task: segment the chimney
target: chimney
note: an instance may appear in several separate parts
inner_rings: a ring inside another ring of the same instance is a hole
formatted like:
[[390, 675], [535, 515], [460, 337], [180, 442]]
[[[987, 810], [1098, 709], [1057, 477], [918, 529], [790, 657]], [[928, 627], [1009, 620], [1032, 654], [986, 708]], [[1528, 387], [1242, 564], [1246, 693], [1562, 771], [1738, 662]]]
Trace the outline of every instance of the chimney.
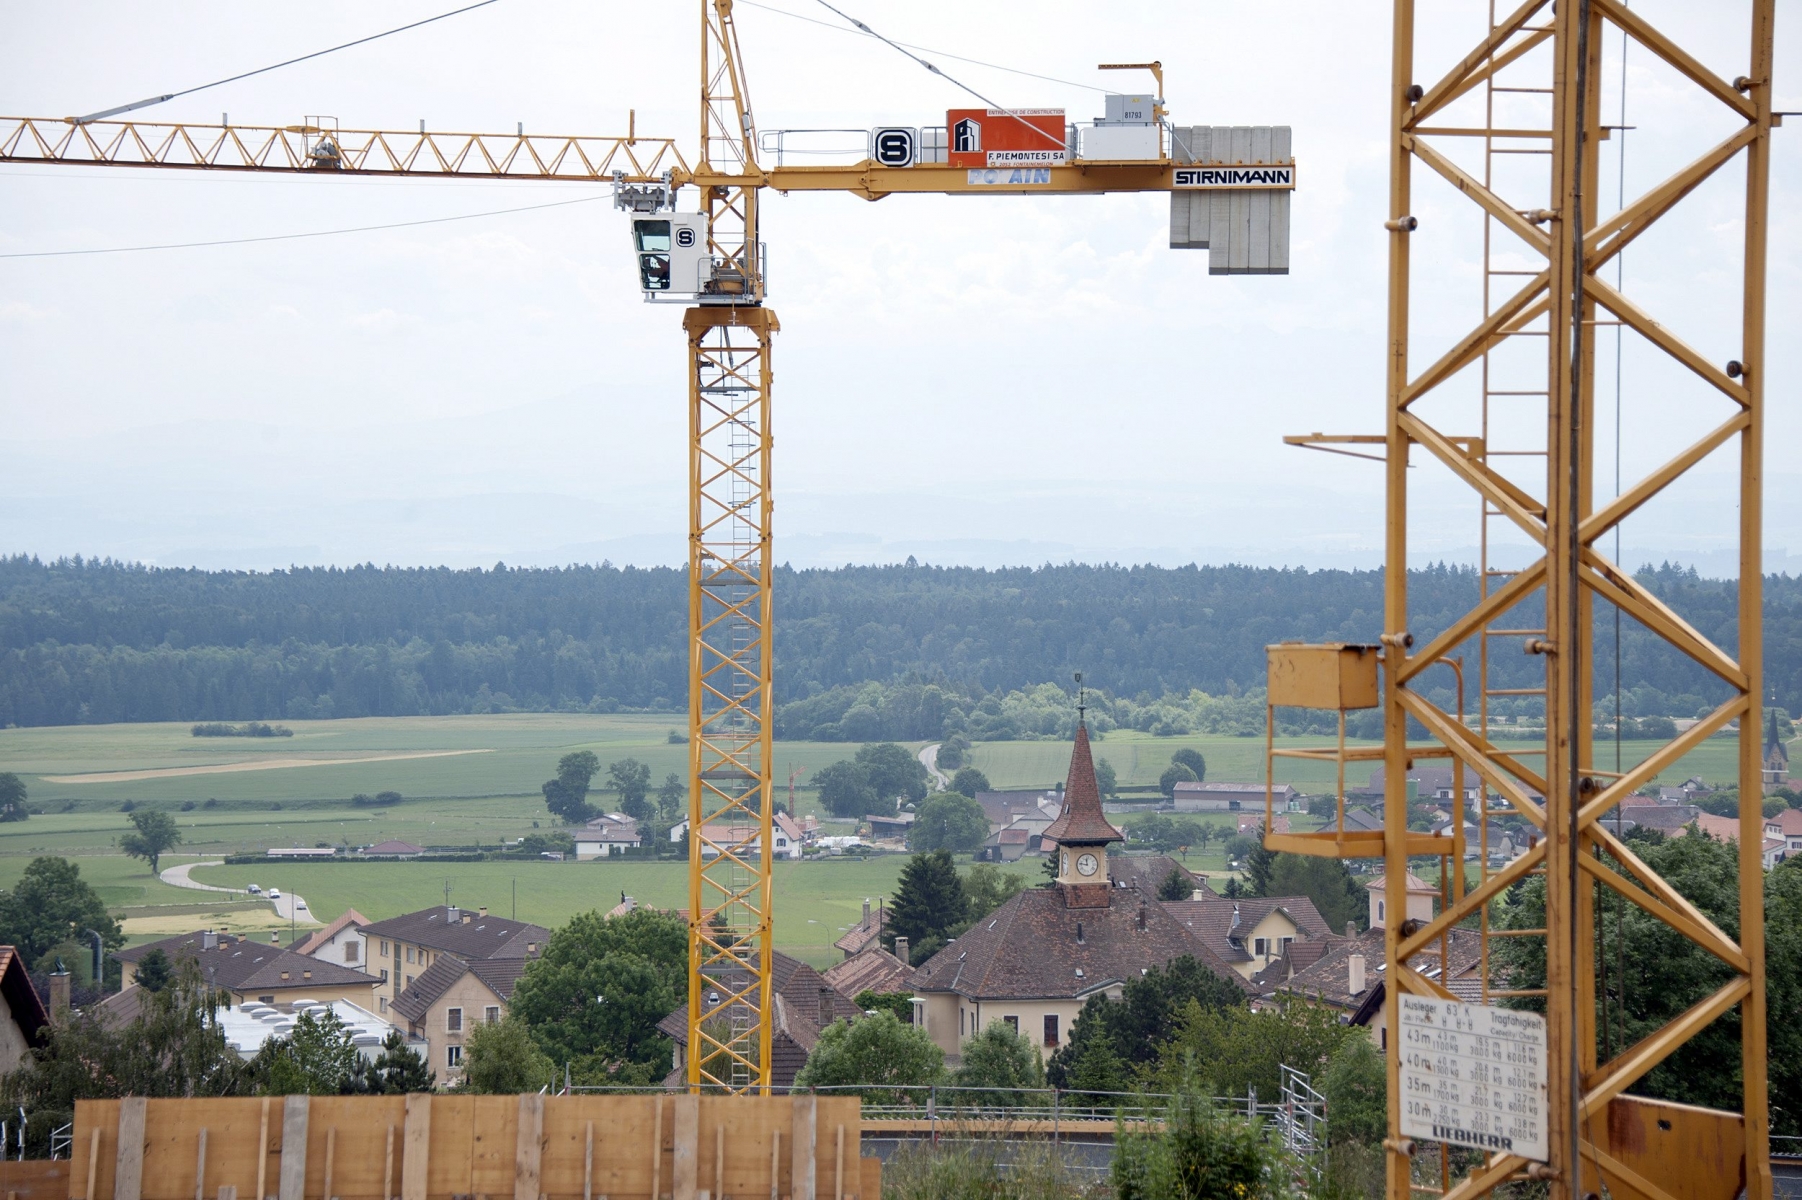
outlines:
[[[1142, 894], [1136, 916], [1136, 926], [1137, 930], [1143, 932], [1146, 928], [1146, 905]], [[1235, 925], [1237, 922], [1237, 914], [1235, 905]]]
[[911, 965], [909, 956], [910, 950], [910, 939], [906, 936], [896, 936], [894, 943], [894, 955], [903, 962]]
[[870, 900], [866, 897], [863, 902], [862, 915], [862, 926], [867, 929], [869, 925], [871, 914], [871, 907]]
[[1356, 996], [1365, 990], [1366, 980], [1365, 959], [1362, 954], [1355, 953], [1349, 956], [1348, 965], [1348, 990], [1351, 995]]
[[836, 1018], [836, 1007], [834, 1002], [835, 992], [830, 986], [822, 983], [819, 989], [819, 1024], [822, 1029], [831, 1024]]
[[217, 948], [219, 940], [217, 935], [214, 931], [209, 929], [202, 932], [201, 939], [201, 947], [203, 951], [208, 951]]
[[1358, 932], [1355, 921], [1348, 919], [1345, 925], [1345, 935], [1348, 939], [1356, 937]]
[[455, 924], [460, 922], [460, 909], [454, 906], [447, 906], [447, 924]]
[[474, 918], [474, 915], [466, 911], [462, 911], [460, 920], [464, 924], [470, 924]]
[[273, 946], [280, 946], [279, 931], [272, 930], [270, 934], [270, 944]]
[[486, 906], [480, 906], [478, 909], [478, 916], [485, 919], [488, 915], [488, 910]]
[[67, 1022], [70, 1005], [71, 976], [59, 957], [56, 961], [56, 968], [49, 976], [49, 985], [50, 999], [49, 1010], [52, 1023], [61, 1024]]

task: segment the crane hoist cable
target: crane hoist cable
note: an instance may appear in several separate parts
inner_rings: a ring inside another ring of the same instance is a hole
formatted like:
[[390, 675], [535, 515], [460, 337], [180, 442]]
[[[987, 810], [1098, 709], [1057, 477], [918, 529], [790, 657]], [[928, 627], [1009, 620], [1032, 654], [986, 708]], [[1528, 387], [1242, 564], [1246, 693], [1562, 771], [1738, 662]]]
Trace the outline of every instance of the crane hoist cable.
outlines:
[[255, 76], [436, 22], [498, 2], [498, 0], [478, 0], [469, 5], [375, 34], [301, 56], [197, 86], [72, 118], [75, 124], [84, 124], [163, 103], [170, 100]]

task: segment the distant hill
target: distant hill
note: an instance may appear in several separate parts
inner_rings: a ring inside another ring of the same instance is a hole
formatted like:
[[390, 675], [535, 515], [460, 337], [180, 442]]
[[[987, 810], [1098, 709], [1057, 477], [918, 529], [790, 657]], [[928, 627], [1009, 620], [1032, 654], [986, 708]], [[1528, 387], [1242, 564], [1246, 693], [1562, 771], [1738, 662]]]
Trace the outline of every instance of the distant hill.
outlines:
[[[259, 573], [161, 569], [82, 558], [50, 562], [19, 556], [0, 560], [0, 723], [27, 725], [125, 721], [230, 721], [529, 710], [679, 710], [685, 693], [686, 586], [680, 570], [580, 566], [560, 569], [322, 568]], [[1380, 631], [1383, 573], [1216, 567], [1153, 568], [1072, 565], [995, 570], [906, 565], [778, 572], [775, 676], [780, 702], [812, 700], [806, 721], [789, 722], [798, 736], [852, 708], [852, 690], [863, 684], [937, 683], [968, 701], [1050, 682], [1064, 687], [1079, 669], [1092, 687], [1142, 703], [1195, 690], [1230, 697], [1262, 685], [1265, 644], [1291, 638], [1372, 641]], [[1631, 714], [1687, 716], [1721, 695], [1704, 672], [1625, 620], [1622, 645]], [[1767, 579], [1767, 665], [1778, 705], [1802, 709], [1802, 579]], [[1667, 566], [1640, 576], [1701, 631], [1730, 643], [1735, 587]], [[1470, 569], [1440, 567], [1410, 573], [1414, 635], [1423, 642], [1476, 597], [1477, 577]], [[1541, 664], [1507, 640], [1494, 650], [1496, 684], [1528, 687]], [[1604, 611], [1600, 653], [1612, 653], [1612, 617]], [[1598, 693], [1610, 690], [1607, 657], [1598, 667]]]

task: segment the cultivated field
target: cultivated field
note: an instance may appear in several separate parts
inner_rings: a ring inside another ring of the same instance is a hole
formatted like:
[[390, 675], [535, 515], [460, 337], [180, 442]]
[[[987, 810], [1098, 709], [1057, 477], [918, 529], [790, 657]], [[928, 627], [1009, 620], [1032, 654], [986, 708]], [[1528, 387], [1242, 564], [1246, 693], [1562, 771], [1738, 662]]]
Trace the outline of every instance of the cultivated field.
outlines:
[[[74, 857], [111, 907], [132, 910], [132, 931], [145, 937], [168, 925], [220, 924], [249, 932], [277, 925], [267, 912], [162, 910], [161, 905], [208, 905], [207, 895], [169, 887], [115, 848], [128, 827], [125, 801], [172, 810], [184, 834], [183, 851], [206, 856], [259, 851], [272, 846], [362, 845], [392, 837], [438, 847], [487, 845], [554, 827], [538, 789], [562, 754], [587, 748], [605, 763], [630, 756], [650, 765], [654, 782], [687, 768], [687, 746], [668, 741], [680, 715], [510, 714], [288, 723], [296, 736], [264, 739], [192, 737], [186, 723], [0, 729], [0, 769], [20, 773], [40, 814], [23, 823], [0, 825], [0, 887], [9, 887], [35, 854]], [[375, 919], [442, 901], [446, 879], [456, 902], [510, 912], [517, 883], [519, 916], [553, 926], [588, 908], [613, 906], [622, 891], [659, 907], [686, 906], [686, 873], [681, 863], [326, 864], [201, 868], [195, 879], [233, 888], [251, 882], [298, 890], [325, 921], [349, 906]], [[831, 961], [830, 941], [860, 913], [862, 898], [892, 893], [901, 857], [781, 865], [777, 875], [776, 915], [778, 944], [815, 962]], [[1211, 779], [1261, 779], [1263, 739], [1226, 737], [1159, 738], [1117, 730], [1095, 744], [1125, 787], [1153, 784], [1177, 748], [1191, 746], [1206, 755]], [[1049, 787], [1065, 778], [1067, 742], [1012, 742], [976, 744], [971, 758], [997, 788]], [[775, 753], [780, 791], [791, 768], [804, 768], [796, 798], [802, 812], [820, 811], [806, 781], [815, 769], [856, 752], [849, 743], [784, 742]], [[1665, 774], [1667, 784], [1697, 774], [1714, 781], [1732, 778], [1732, 744], [1718, 738]], [[1278, 776], [1309, 789], [1331, 779], [1324, 764], [1287, 763]], [[392, 808], [354, 807], [352, 794], [396, 790], [406, 799]], [[1216, 871], [1223, 867], [1218, 843], [1189, 862]], [[1637, 763], [1654, 744], [1627, 743], [1623, 761]]]

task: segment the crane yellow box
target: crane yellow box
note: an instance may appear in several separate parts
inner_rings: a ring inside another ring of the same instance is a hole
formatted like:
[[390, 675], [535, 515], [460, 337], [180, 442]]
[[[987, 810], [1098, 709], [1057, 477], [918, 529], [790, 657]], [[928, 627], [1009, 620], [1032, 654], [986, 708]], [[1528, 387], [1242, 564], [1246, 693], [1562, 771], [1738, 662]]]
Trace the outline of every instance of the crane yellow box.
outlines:
[[1284, 643], [1267, 647], [1268, 667], [1268, 703], [1273, 706], [1333, 710], [1374, 708], [1381, 702], [1378, 678], [1379, 647], [1372, 644], [1338, 643], [1314, 644]]

